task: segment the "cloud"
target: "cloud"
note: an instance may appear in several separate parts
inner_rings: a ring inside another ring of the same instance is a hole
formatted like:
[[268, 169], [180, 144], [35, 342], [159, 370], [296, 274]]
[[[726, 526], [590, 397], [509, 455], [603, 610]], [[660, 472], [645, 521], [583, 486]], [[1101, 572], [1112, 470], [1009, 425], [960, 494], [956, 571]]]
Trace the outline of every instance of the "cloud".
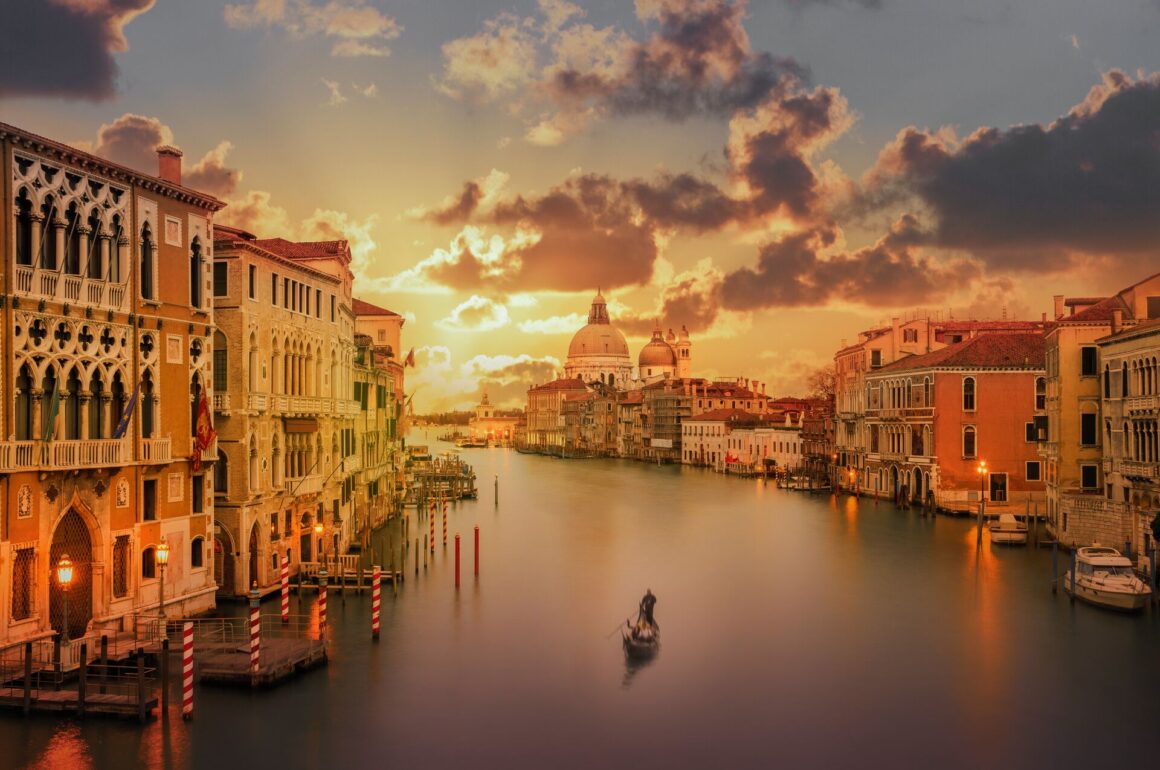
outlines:
[[226, 165], [226, 157], [233, 148], [233, 144], [227, 140], [223, 140], [187, 170], [183, 172], [183, 185], [220, 198], [226, 198], [234, 194], [242, 178], [242, 173], [239, 169], [231, 168]]
[[744, 0], [637, 0], [636, 15], [650, 33], [639, 39], [617, 27], [598, 27], [581, 21], [585, 13], [572, 3], [541, 0], [537, 16], [519, 17], [507, 11], [486, 22], [478, 33], [443, 44], [444, 70], [434, 84], [440, 92], [457, 99], [480, 102], [508, 99], [511, 111], [525, 116], [529, 126], [524, 137], [533, 144], [555, 145], [594, 122], [616, 115], [654, 115], [675, 121], [697, 115], [729, 116], [738, 110], [752, 109], [763, 102], [772, 90], [787, 79], [800, 80], [805, 70], [791, 59], [753, 51], [743, 24], [747, 6]]
[[780, 0], [783, 4], [796, 10], [801, 10], [811, 5], [836, 6], [848, 5], [857, 7], [868, 10], [878, 10], [882, 8], [883, 4], [882, 0]]
[[862, 203], [876, 209], [899, 203], [924, 206], [934, 223], [922, 236], [929, 245], [968, 252], [992, 267], [1002, 270], [1062, 271], [1080, 259], [1110, 257], [1145, 268], [1153, 264], [1160, 231], [1156, 192], [1160, 189], [1160, 73], [1133, 79], [1114, 69], [1065, 115], [1048, 125], [1019, 125], [1006, 129], [980, 128], [961, 141], [946, 129], [935, 133], [907, 126], [882, 152], [865, 181]]
[[[109, 124], [102, 124], [91, 147], [92, 153], [147, 174], [156, 175], [158, 170], [157, 146], [174, 144], [173, 130], [158, 118], [130, 113], [125, 113]], [[243, 172], [226, 164], [226, 157], [233, 148], [231, 141], [223, 140], [183, 172], [183, 185], [222, 198], [232, 196], [241, 180]]]
[[504, 305], [487, 298], [476, 295], [472, 296], [460, 304], [445, 318], [436, 321], [435, 325], [443, 330], [458, 332], [480, 332], [493, 331], [507, 326], [510, 321], [508, 310]]
[[552, 356], [541, 357], [479, 354], [457, 365], [449, 348], [442, 346], [424, 346], [416, 349], [416, 368], [408, 377], [408, 389], [415, 394], [417, 410], [427, 412], [470, 408], [477, 404], [482, 390], [486, 388], [491, 402], [502, 409], [525, 405], [527, 387], [554, 379], [561, 368], [560, 361]]
[[5, 3], [4, 66], [0, 68], [0, 97], [41, 96], [105, 100], [115, 96], [118, 70], [114, 55], [129, 49], [123, 30], [132, 19], [154, 7], [154, 0], [38, 0], [34, 2]]
[[223, 11], [226, 24], [234, 29], [281, 28], [294, 40], [320, 36], [332, 42], [331, 55], [340, 58], [363, 57], [384, 57], [390, 55], [389, 42], [398, 38], [403, 30], [394, 18], [359, 0], [333, 0], [323, 3], [315, 3], [308, 0], [256, 0], [250, 4], [243, 3], [227, 5]]
[[720, 290], [724, 307], [735, 310], [752, 310], [774, 307], [819, 306], [834, 301], [846, 301], [875, 306], [894, 306], [918, 304], [943, 298], [981, 276], [981, 267], [973, 261], [966, 259], [939, 260], [914, 253], [917, 222], [911, 217], [904, 217], [878, 242], [862, 249], [829, 253], [836, 244], [839, 233], [829, 229], [798, 231], [762, 247], [755, 268], [743, 267], [726, 275]]
[[327, 105], [332, 107], [340, 105], [348, 101], [348, 97], [342, 94], [340, 83], [324, 78], [319, 79], [326, 88], [328, 92], [328, 98]]
[[572, 313], [564, 316], [553, 316], [543, 319], [534, 319], [522, 321], [517, 324], [517, 328], [522, 332], [529, 334], [537, 334], [554, 335], [573, 334], [587, 323], [587, 314]]

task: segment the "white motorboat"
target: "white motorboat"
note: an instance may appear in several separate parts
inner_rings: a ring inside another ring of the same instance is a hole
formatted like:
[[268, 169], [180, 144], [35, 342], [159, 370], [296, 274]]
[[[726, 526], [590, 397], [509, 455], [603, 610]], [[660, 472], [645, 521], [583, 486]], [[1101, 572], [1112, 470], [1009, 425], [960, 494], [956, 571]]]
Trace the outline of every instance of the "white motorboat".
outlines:
[[1143, 607], [1152, 593], [1150, 589], [1134, 572], [1131, 560], [1113, 548], [1094, 545], [1079, 548], [1075, 557], [1074, 577], [1070, 571], [1063, 576], [1066, 591], [1092, 604], [1113, 609], [1133, 611]]
[[997, 521], [989, 523], [991, 542], [997, 544], [1023, 545], [1027, 543], [1028, 533], [1028, 526], [1026, 522], [1019, 519], [1016, 515], [1009, 513], [1001, 513]]

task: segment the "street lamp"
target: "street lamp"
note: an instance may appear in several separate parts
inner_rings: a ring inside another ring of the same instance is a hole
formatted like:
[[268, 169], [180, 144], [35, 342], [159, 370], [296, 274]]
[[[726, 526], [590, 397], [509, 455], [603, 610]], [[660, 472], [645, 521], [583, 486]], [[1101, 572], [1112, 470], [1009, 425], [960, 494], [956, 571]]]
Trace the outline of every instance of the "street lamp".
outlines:
[[60, 585], [62, 591], [63, 607], [63, 619], [62, 644], [67, 645], [69, 640], [68, 607], [68, 592], [74, 576], [74, 572], [73, 565], [67, 554], [63, 554], [56, 568], [58, 584]]
[[157, 565], [160, 569], [159, 600], [159, 611], [161, 630], [161, 638], [165, 639], [167, 635], [166, 626], [164, 604], [164, 588], [165, 570], [167, 566], [170, 552], [169, 545], [163, 538], [155, 550], [155, 557]]
[[324, 530], [324, 526], [320, 518], [314, 525], [313, 530], [318, 540], [320, 568], [318, 573], [320, 588], [324, 593], [326, 590], [328, 576], [325, 564], [325, 541], [322, 537]]
[[977, 545], [981, 545], [985, 503], [985, 484], [988, 471], [986, 461], [981, 459], [977, 466], [977, 470], [980, 480], [980, 497], [978, 513]]
[[850, 481], [850, 485], [856, 498], [858, 495], [858, 491], [856, 482], [857, 480], [856, 470], [853, 468], [851, 468], [849, 474]]

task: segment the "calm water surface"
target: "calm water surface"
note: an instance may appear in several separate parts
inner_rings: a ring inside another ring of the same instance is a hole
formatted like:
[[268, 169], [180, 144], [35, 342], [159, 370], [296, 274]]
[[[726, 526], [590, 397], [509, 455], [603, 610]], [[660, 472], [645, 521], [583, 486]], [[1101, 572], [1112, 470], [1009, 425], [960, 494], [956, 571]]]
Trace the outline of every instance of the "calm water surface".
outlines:
[[[976, 546], [972, 524], [842, 497], [809, 496], [702, 471], [613, 461], [563, 461], [500, 450], [467, 450], [479, 476], [480, 500], [452, 507], [449, 530], [463, 534], [463, 587], [454, 591], [450, 544], [415, 578], [412, 561], [397, 599], [385, 589], [382, 641], [369, 642], [369, 597], [331, 595], [333, 648], [329, 667], [262, 694], [198, 687], [196, 720], [149, 724], [0, 717], [0, 768], [173, 767], [177, 768], [808, 767], [1127, 767], [1160, 751], [1160, 612], [1121, 617], [1050, 594], [1051, 551]], [[657, 660], [638, 669], [627, 667], [615, 632], [648, 587], [655, 591], [664, 644]], [[471, 577], [471, 532], [478, 524], [482, 540], [481, 578]], [[500, 475], [500, 506], [492, 506], [492, 478]]]

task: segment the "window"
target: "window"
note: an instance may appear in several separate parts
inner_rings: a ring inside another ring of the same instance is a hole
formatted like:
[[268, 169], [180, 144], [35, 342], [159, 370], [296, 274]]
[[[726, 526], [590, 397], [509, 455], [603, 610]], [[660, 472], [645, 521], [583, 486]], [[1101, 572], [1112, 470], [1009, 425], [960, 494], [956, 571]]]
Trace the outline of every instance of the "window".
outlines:
[[911, 343], [917, 342], [918, 338], [918, 333], [917, 329], [903, 329], [903, 338], [904, 342]]
[[278, 540], [280, 535], [278, 525], [278, 513], [270, 513], [270, 540], [274, 541]]
[[1038, 461], [1027, 461], [1025, 465], [1025, 479], [1028, 481], [1041, 481], [1041, 463]]
[[315, 289], [315, 317], [321, 319], [322, 303], [322, 294], [320, 289]]
[[195, 308], [203, 307], [202, 286], [202, 279], [203, 259], [200, 238], [195, 237], [191, 243], [190, 256], [190, 305]]
[[35, 552], [34, 548], [17, 549], [13, 563], [11, 616], [14, 621], [26, 619], [32, 616], [34, 594], [32, 580], [34, 572]]
[[378, 342], [386, 342], [386, 331], [383, 329], [379, 329], [377, 332], [377, 336]]
[[116, 536], [113, 552], [113, 591], [114, 597], [124, 597], [128, 595], [128, 587], [130, 544], [130, 539], [128, 535]]
[[994, 502], [1007, 502], [1007, 474], [993, 472], [989, 474], [990, 500]]
[[962, 407], [963, 411], [974, 411], [976, 407], [976, 382], [974, 377], [964, 377], [962, 385]]
[[1046, 378], [1040, 377], [1035, 380], [1035, 408], [1037, 411], [1041, 411], [1045, 410], [1046, 392]]
[[1025, 422], [1025, 442], [1035, 442], [1037, 439], [1037, 432], [1034, 422]]
[[871, 350], [871, 366], [876, 368], [882, 366], [882, 356], [880, 350]]
[[276, 273], [272, 273], [271, 278], [271, 304], [276, 306], [278, 301], [278, 292], [279, 278]]
[[142, 579], [152, 579], [156, 577], [156, 563], [155, 548], [149, 547], [142, 551], [141, 572]]
[[204, 475], [196, 475], [192, 477], [192, 509], [193, 513], [198, 514], [202, 513], [204, 509]]
[[1150, 296], [1146, 298], [1147, 308], [1147, 315], [1148, 319], [1155, 319], [1160, 318], [1160, 296]]
[[146, 299], [156, 299], [154, 280], [154, 245], [150, 227], [147, 222], [142, 229], [140, 239], [139, 279], [141, 298]]
[[330, 295], [330, 321], [333, 322], [336, 320], [336, 299], [334, 295]]
[[1081, 488], [1086, 490], [1093, 489], [1098, 489], [1098, 466], [1094, 464], [1081, 465]]
[[291, 282], [289, 278], [284, 278], [282, 287], [283, 295], [282, 303], [283, 307], [289, 309], [290, 305]]
[[143, 520], [147, 521], [156, 520], [156, 497], [157, 483], [156, 479], [146, 479], [143, 483], [143, 489], [142, 512]]
[[1094, 413], [1085, 413], [1081, 415], [1081, 444], [1085, 446], [1093, 446], [1097, 444], [1097, 415]]
[[253, 265], [248, 265], [248, 297], [251, 299], [256, 299], [257, 266]]
[[1098, 372], [1097, 353], [1097, 348], [1093, 346], [1085, 346], [1081, 348], [1081, 376], [1097, 376]]
[[229, 477], [228, 464], [228, 459], [223, 449], [219, 447], [217, 460], [214, 467], [214, 488], [215, 494], [226, 494], [228, 491], [228, 481]]
[[1111, 375], [1109, 366], [1105, 365], [1103, 376], [1103, 395], [1106, 399], [1111, 397]]
[[976, 430], [974, 426], [969, 425], [963, 427], [962, 442], [962, 456], [965, 458], [976, 458], [977, 442]]
[[224, 297], [228, 295], [228, 264], [224, 262], [215, 262], [213, 266], [213, 293], [215, 297]]
[[204, 538], [200, 537], [195, 537], [191, 543], [190, 556], [192, 568], [200, 568], [204, 566]]
[[213, 338], [213, 389], [222, 394], [228, 390], [228, 345], [225, 335], [219, 330], [215, 330]]

